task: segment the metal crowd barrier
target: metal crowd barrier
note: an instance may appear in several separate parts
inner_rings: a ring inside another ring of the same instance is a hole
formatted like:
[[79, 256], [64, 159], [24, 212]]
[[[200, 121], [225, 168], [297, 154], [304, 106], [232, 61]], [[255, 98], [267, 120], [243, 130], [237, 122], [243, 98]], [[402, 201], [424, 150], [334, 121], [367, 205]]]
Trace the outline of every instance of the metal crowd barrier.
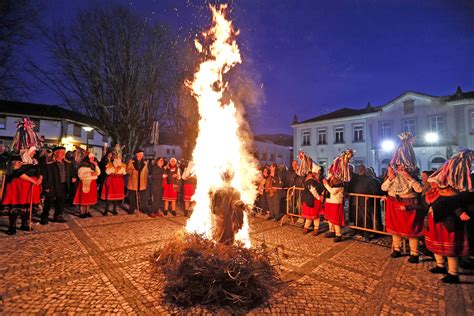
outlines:
[[[391, 235], [385, 231], [385, 201], [384, 196], [352, 193], [347, 193], [344, 204], [345, 215], [354, 216], [354, 222], [349, 223], [346, 216], [346, 227], [354, 229], [378, 234]], [[281, 221], [282, 226], [288, 218], [291, 223], [295, 223], [299, 218], [302, 218], [301, 209], [301, 195], [304, 189], [304, 188], [294, 186], [289, 188], [288, 187], [286, 202], [286, 212]], [[371, 217], [373, 226], [369, 227], [367, 221]], [[358, 204], [363, 204], [363, 210]], [[370, 211], [368, 206], [373, 206], [373, 207]], [[350, 208], [355, 206], [355, 211]], [[364, 199], [362, 203], [360, 203], [360, 199]]]

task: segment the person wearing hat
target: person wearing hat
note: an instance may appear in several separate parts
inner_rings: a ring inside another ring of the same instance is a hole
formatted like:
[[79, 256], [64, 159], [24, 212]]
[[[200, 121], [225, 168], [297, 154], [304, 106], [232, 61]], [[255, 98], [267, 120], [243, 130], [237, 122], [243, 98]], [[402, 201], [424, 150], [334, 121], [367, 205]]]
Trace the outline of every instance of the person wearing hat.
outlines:
[[[25, 162], [20, 157], [14, 157], [11, 162], [11, 169], [7, 177], [6, 182], [4, 196], [2, 203], [9, 211], [9, 220], [10, 224], [7, 233], [11, 235], [16, 234], [16, 221], [19, 214], [21, 218], [21, 223], [20, 230], [28, 231], [30, 230], [29, 223], [30, 214], [28, 211], [29, 208], [37, 206], [40, 202], [41, 186], [43, 178], [36, 162], [36, 164]], [[32, 154], [35, 150], [29, 151], [28, 158], [32, 160]]]
[[386, 209], [385, 219], [387, 232], [392, 234], [392, 258], [398, 258], [402, 256], [401, 252], [402, 238], [408, 238], [410, 249], [409, 263], [419, 263], [419, 254], [418, 249], [419, 239], [423, 234], [424, 213], [418, 197], [423, 190], [423, 186], [416, 176], [417, 172], [416, 160], [412, 145], [414, 141], [414, 137], [408, 131], [399, 135], [401, 142], [396, 151], [390, 163], [385, 181], [382, 184], [381, 189], [387, 192], [388, 196], [385, 201]]
[[[471, 192], [474, 190], [470, 175], [471, 162], [474, 155], [474, 152], [467, 150], [455, 155], [449, 160], [439, 169], [428, 178], [430, 185], [430, 189], [426, 193], [423, 201], [428, 211], [428, 226], [425, 230], [425, 242], [428, 249], [433, 252], [437, 266], [429, 270], [433, 274], [445, 274], [441, 281], [445, 283], [459, 283], [459, 278], [458, 273], [460, 256], [467, 256], [471, 254], [468, 236], [465, 227], [466, 223], [472, 222], [473, 213], [469, 214], [470, 210], [461, 197], [460, 192], [464, 193]], [[445, 256], [447, 259], [447, 270], [445, 266]]]
[[301, 195], [302, 205], [302, 216], [305, 220], [303, 234], [309, 233], [311, 224], [314, 223], [314, 230], [312, 234], [314, 236], [318, 235], [320, 220], [320, 216], [322, 209], [323, 196], [324, 188], [321, 182], [321, 167], [317, 165], [313, 162], [312, 166], [312, 170], [307, 174], [304, 185], [304, 190]]
[[64, 208], [70, 184], [76, 182], [76, 178], [74, 177], [71, 163], [65, 160], [66, 149], [62, 146], [53, 147], [53, 154], [54, 160], [50, 163], [46, 163], [46, 171], [43, 182], [43, 191], [46, 196], [40, 223], [45, 226], [49, 221], [49, 213], [53, 202], [55, 210], [54, 212], [53, 221], [63, 223], [67, 221], [63, 218]]
[[96, 181], [101, 172], [95, 159], [94, 155], [90, 152], [89, 156], [85, 157], [82, 162], [79, 166], [78, 173], [79, 182], [78, 187], [76, 191], [73, 203], [75, 205], [80, 205], [80, 215], [79, 217], [83, 218], [92, 217], [90, 210], [90, 206], [97, 204], [97, 185]]
[[177, 158], [172, 157], [169, 162], [165, 168], [165, 173], [164, 177], [166, 181], [164, 188], [164, 194], [163, 198], [164, 202], [164, 214], [166, 217], [168, 210], [170, 202], [171, 204], [171, 214], [176, 217], [176, 203], [178, 195], [179, 189], [179, 181], [181, 180], [181, 176], [179, 168], [177, 164]]
[[144, 210], [148, 202], [147, 195], [147, 191], [148, 165], [144, 158], [144, 154], [143, 150], [137, 150], [135, 153], [135, 158], [130, 160], [127, 165], [127, 174], [129, 174], [129, 179], [127, 185], [129, 200], [130, 201], [129, 208], [129, 214], [134, 214], [135, 211], [140, 209]]

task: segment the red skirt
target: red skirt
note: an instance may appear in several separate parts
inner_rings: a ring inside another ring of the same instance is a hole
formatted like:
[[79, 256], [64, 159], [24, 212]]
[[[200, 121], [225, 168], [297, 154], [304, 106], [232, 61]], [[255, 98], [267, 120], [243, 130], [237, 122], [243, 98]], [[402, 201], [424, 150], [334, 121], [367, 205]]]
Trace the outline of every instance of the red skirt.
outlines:
[[86, 206], [91, 205], [95, 205], [97, 202], [97, 187], [96, 180], [92, 180], [90, 184], [90, 189], [88, 193], [83, 192], [83, 183], [81, 180], [79, 183], [75, 196], [73, 203], [75, 205], [84, 205]]
[[321, 211], [321, 209], [322, 205], [320, 200], [316, 199], [314, 199], [314, 206], [312, 207], [307, 206], [307, 205], [304, 201], [302, 204], [302, 217], [308, 219], [314, 219], [319, 218]]
[[428, 217], [428, 229], [424, 230], [426, 247], [435, 254], [450, 257], [465, 256], [469, 256], [469, 245], [467, 236], [463, 230], [450, 232], [446, 228], [442, 222], [434, 223], [433, 214], [429, 212]]
[[[41, 185], [34, 185], [30, 182], [19, 178], [15, 178], [7, 184], [5, 188], [4, 197], [2, 203], [5, 206], [23, 208], [29, 207], [31, 202], [34, 206], [35, 205], [39, 204], [40, 200], [41, 190]], [[33, 179], [39, 179], [36, 177], [30, 177]]]
[[[170, 184], [166, 183], [165, 185], [164, 183], [164, 191], [163, 200], [168, 201], [176, 201], [177, 199], [178, 194], [177, 185]], [[176, 187], [176, 191], [175, 189]]]
[[193, 184], [189, 184], [185, 183], [183, 189], [183, 200], [186, 201], [191, 201], [193, 194], [194, 196], [195, 190], [195, 185]]
[[392, 234], [410, 238], [413, 238], [423, 236], [423, 225], [424, 217], [421, 210], [413, 209], [409, 209], [410, 205], [406, 203], [397, 201], [398, 200], [392, 197], [387, 197], [386, 202], [385, 214], [386, 228], [387, 232]]
[[324, 213], [325, 217], [331, 224], [339, 226], [344, 226], [345, 220], [343, 204], [328, 203], [326, 202], [324, 206]]
[[109, 200], [114, 201], [123, 200], [125, 196], [124, 193], [124, 176], [122, 175], [110, 175], [106, 177], [102, 190], [101, 195], [101, 199], [104, 200]]

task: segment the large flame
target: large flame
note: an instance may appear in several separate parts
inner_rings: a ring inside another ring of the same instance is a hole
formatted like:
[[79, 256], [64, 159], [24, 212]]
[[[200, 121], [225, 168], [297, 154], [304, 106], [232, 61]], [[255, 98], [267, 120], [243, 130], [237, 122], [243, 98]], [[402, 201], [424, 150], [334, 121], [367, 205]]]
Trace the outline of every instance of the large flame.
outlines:
[[[226, 5], [222, 5], [218, 8], [210, 5], [213, 16], [213, 22], [211, 27], [208, 31], [203, 33], [206, 42], [210, 41], [209, 49], [204, 49], [202, 44], [196, 39], [195, 46], [200, 53], [206, 53], [207, 59], [200, 64], [193, 81], [188, 83], [198, 103], [200, 117], [199, 124], [199, 132], [193, 153], [194, 171], [197, 178], [197, 185], [193, 200], [196, 202], [193, 213], [186, 226], [186, 231], [201, 234], [208, 238], [212, 238], [212, 228], [209, 193], [220, 187], [224, 186], [223, 174], [229, 173], [233, 175], [231, 186], [240, 192], [242, 200], [248, 204], [253, 204], [256, 194], [255, 180], [258, 173], [255, 160], [247, 150], [248, 144], [239, 132], [239, 128], [243, 120], [242, 115], [231, 100], [227, 104], [223, 104], [222, 97], [228, 85], [223, 79], [223, 75], [241, 61], [240, 52], [234, 37], [239, 33], [233, 29], [232, 22], [225, 18]], [[235, 239], [243, 243], [246, 247], [250, 247], [248, 217], [244, 214], [244, 227], [236, 234]]]

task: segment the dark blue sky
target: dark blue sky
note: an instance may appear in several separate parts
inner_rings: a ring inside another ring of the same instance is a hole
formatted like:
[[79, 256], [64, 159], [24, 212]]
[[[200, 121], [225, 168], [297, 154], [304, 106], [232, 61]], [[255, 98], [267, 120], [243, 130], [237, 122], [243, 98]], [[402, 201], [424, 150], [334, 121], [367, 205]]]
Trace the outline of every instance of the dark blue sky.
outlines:
[[[299, 0], [236, 0], [230, 2], [231, 10], [230, 17], [241, 33], [237, 40], [243, 55], [243, 61], [252, 70], [251, 74], [264, 94], [258, 113], [258, 120], [253, 121], [254, 133], [291, 133], [290, 125], [295, 112], [301, 121], [343, 107], [365, 107], [369, 100], [373, 106], [383, 104], [407, 90], [412, 90], [434, 95], [444, 95], [453, 93], [459, 84], [465, 91], [474, 89], [474, 1], [470, 0], [396, 0], [339, 0], [335, 1]], [[128, 5], [145, 18], [165, 22], [177, 32], [186, 36], [190, 27], [207, 27], [210, 22], [210, 13], [204, 1], [181, 0], [109, 0], [108, 3], [119, 3]], [[90, 0], [75, 1], [65, 0], [48, 0], [42, 16], [45, 21], [61, 20], [70, 21], [78, 9], [91, 7], [106, 1]], [[40, 64], [47, 63], [46, 50], [38, 39], [27, 47], [26, 53]], [[40, 90], [28, 99], [34, 102], [60, 104], [61, 100], [48, 90]]]

